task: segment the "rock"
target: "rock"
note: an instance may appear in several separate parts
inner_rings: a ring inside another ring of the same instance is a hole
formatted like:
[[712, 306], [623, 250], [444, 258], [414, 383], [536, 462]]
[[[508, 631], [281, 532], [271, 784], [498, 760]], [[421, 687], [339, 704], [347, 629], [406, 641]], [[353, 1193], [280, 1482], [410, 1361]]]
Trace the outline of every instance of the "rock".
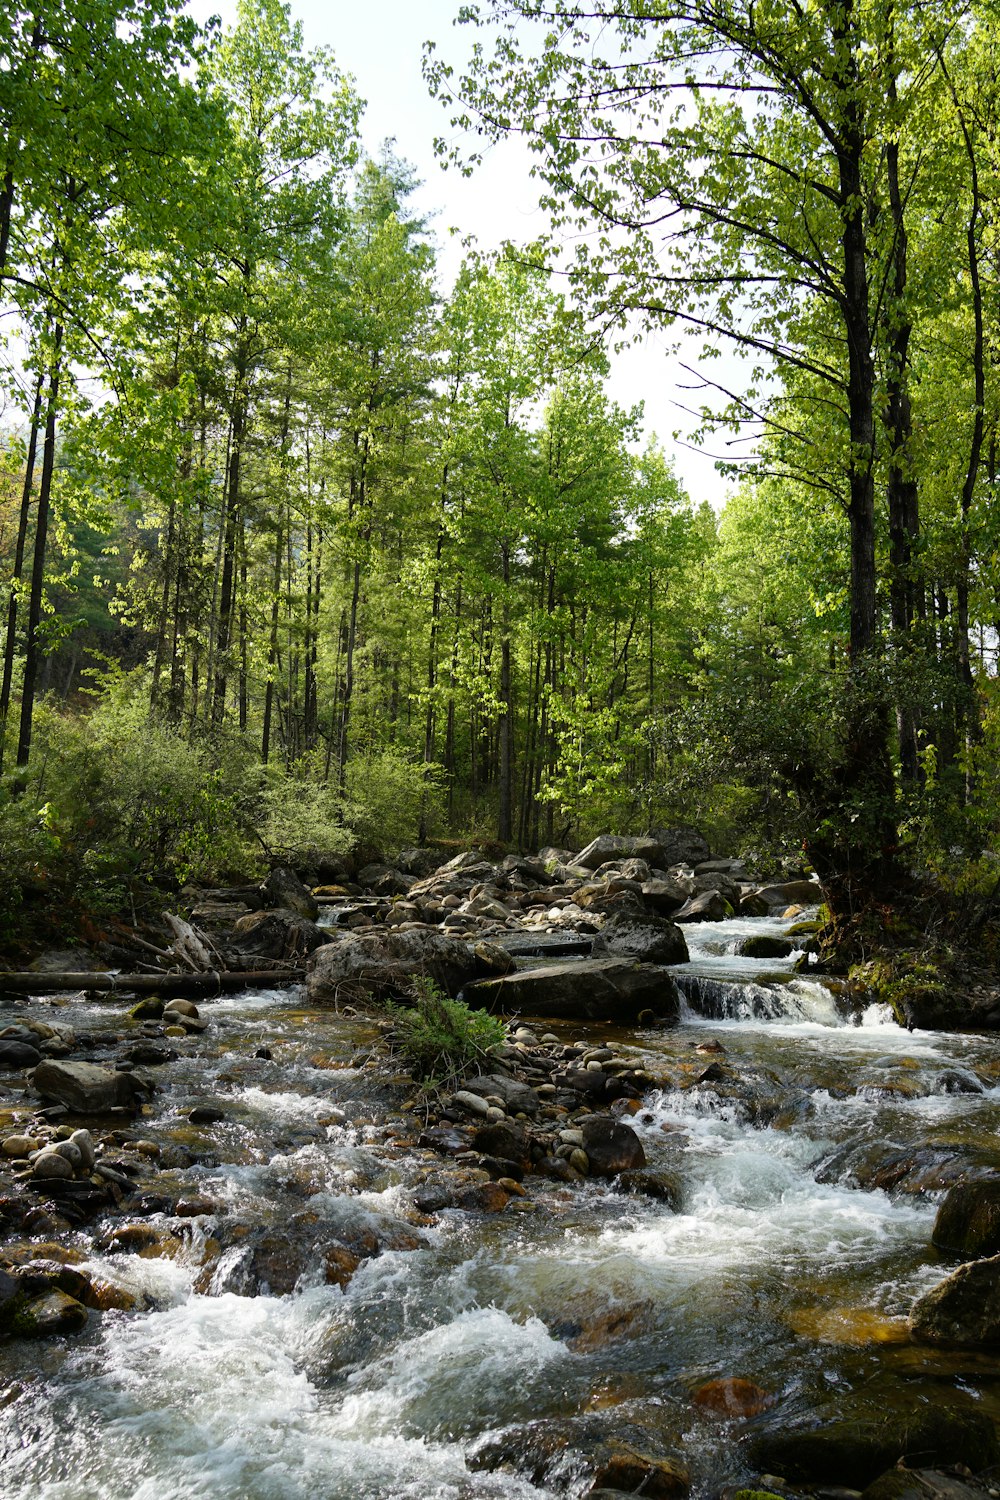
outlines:
[[53, 1100], [75, 1113], [102, 1113], [114, 1108], [134, 1109], [140, 1098], [149, 1093], [149, 1086], [129, 1072], [112, 1070], [88, 1063], [44, 1060], [34, 1070], [31, 1076], [32, 1085], [43, 1098]]
[[736, 910], [737, 916], [749, 918], [763, 918], [768, 916], [771, 909], [767, 902], [755, 892], [750, 892], [741, 896]]
[[805, 906], [814, 906], [823, 901], [823, 893], [819, 884], [809, 880], [794, 880], [761, 888], [756, 894], [767, 903], [770, 908], [783, 909], [792, 904], [801, 904]]
[[670, 828], [652, 828], [649, 835], [660, 847], [660, 859], [655, 862], [665, 868], [680, 864], [695, 866], [711, 859], [711, 850], [704, 836], [691, 825], [677, 825]]
[[1000, 1178], [955, 1184], [950, 1188], [938, 1210], [932, 1234], [932, 1242], [936, 1248], [969, 1260], [1000, 1255]]
[[645, 1301], [639, 1303], [602, 1309], [593, 1313], [587, 1312], [582, 1317], [556, 1321], [549, 1327], [552, 1336], [565, 1342], [573, 1352], [586, 1353], [602, 1349], [619, 1340], [650, 1333], [655, 1323], [655, 1310], [652, 1303]]
[[700, 1387], [693, 1396], [694, 1404], [703, 1410], [728, 1418], [744, 1418], [758, 1415], [772, 1405], [775, 1398], [751, 1381], [736, 1376], [711, 1381]]
[[751, 1462], [760, 1469], [777, 1474], [794, 1483], [836, 1485], [862, 1489], [908, 1455], [916, 1455], [927, 1465], [962, 1463], [977, 1470], [996, 1463], [1000, 1450], [991, 1418], [970, 1404], [948, 1403], [942, 1398], [933, 1405], [914, 1405], [899, 1411], [891, 1403], [876, 1415], [870, 1411], [792, 1424], [785, 1422], [755, 1439], [749, 1448]]
[[281, 908], [314, 922], [319, 914], [319, 906], [313, 895], [295, 873], [287, 867], [277, 867], [270, 872], [260, 889], [266, 908]]
[[664, 877], [656, 877], [641, 883], [641, 894], [644, 905], [657, 914], [669, 915], [681, 908], [695, 893], [694, 879], [690, 875], [678, 873]]
[[963, 1264], [914, 1303], [910, 1316], [910, 1334], [917, 1342], [976, 1348], [1000, 1347], [1000, 1255]]
[[525, 1170], [530, 1166], [531, 1157], [529, 1140], [524, 1130], [513, 1121], [490, 1122], [477, 1129], [472, 1140], [472, 1149], [483, 1155], [515, 1164]]
[[77, 1333], [87, 1326], [89, 1315], [86, 1307], [69, 1295], [55, 1288], [27, 1301], [15, 1311], [10, 1330], [18, 1337], [27, 1338], [59, 1336]]
[[960, 1477], [956, 1474], [927, 1470], [895, 1468], [882, 1475], [864, 1490], [862, 1500], [984, 1500], [993, 1492], [987, 1486], [974, 1480], [971, 1476]]
[[162, 1015], [178, 1015], [193, 1019], [200, 1019], [200, 1013], [196, 1005], [191, 1001], [180, 998], [169, 1000], [163, 1007]]
[[739, 943], [736, 950], [741, 956], [759, 959], [783, 959], [791, 956], [794, 949], [792, 942], [785, 938], [763, 934], [756, 934], [747, 937]]
[[74, 1167], [71, 1161], [52, 1146], [42, 1150], [34, 1159], [31, 1165], [32, 1175], [42, 1180], [68, 1180], [74, 1177]]
[[484, 1098], [467, 1090], [460, 1090], [452, 1095], [451, 1103], [471, 1114], [482, 1116], [486, 1116], [489, 1107]]
[[689, 953], [684, 935], [675, 923], [663, 917], [617, 912], [608, 918], [602, 931], [605, 947], [611, 955], [631, 958], [638, 962], [668, 965], [689, 962]]
[[413, 848], [401, 851], [395, 860], [396, 868], [405, 874], [420, 878], [426, 877], [439, 870], [446, 861], [446, 857], [441, 851], [429, 848]]
[[514, 1114], [522, 1113], [529, 1116], [537, 1114], [540, 1104], [539, 1098], [535, 1090], [523, 1082], [501, 1074], [475, 1076], [465, 1080], [465, 1090], [478, 1094], [485, 1098], [495, 1096], [502, 1099], [506, 1108]]
[[13, 1071], [37, 1066], [42, 1061], [42, 1053], [34, 1046], [26, 1042], [14, 1040], [0, 1040], [0, 1071]]
[[643, 859], [656, 864], [661, 863], [662, 849], [657, 840], [647, 837], [634, 837], [606, 834], [593, 840], [575, 859], [575, 864], [586, 870], [596, 870], [605, 862], [631, 859]]
[[89, 1131], [80, 1129], [73, 1132], [69, 1138], [69, 1143], [75, 1146], [81, 1157], [81, 1167], [84, 1172], [88, 1173], [93, 1170], [96, 1160], [96, 1153], [93, 1139]]
[[629, 1170], [617, 1175], [614, 1184], [615, 1190], [623, 1193], [641, 1195], [662, 1203], [674, 1210], [678, 1209], [682, 1198], [682, 1185], [680, 1179], [674, 1174], [660, 1171], [652, 1172], [637, 1170]]
[[681, 1465], [670, 1459], [650, 1457], [628, 1449], [623, 1449], [611, 1456], [595, 1475], [593, 1491], [606, 1490], [639, 1494], [651, 1500], [680, 1500], [687, 1495], [690, 1487], [689, 1475]]
[[332, 1004], [349, 996], [384, 995], [402, 991], [414, 977], [426, 975], [448, 994], [454, 996], [469, 982], [494, 972], [488, 959], [466, 942], [437, 932], [412, 930], [354, 932], [318, 949], [309, 960], [307, 986], [310, 1004]]
[[4, 1156], [14, 1159], [23, 1159], [28, 1157], [31, 1153], [41, 1149], [43, 1143], [36, 1137], [20, 1134], [15, 1134], [5, 1137], [0, 1148]]
[[587, 1116], [582, 1123], [583, 1148], [589, 1161], [591, 1175], [601, 1177], [614, 1177], [621, 1173], [644, 1167], [646, 1163], [645, 1153], [639, 1137], [631, 1127], [608, 1116]]
[[225, 1119], [225, 1113], [216, 1106], [208, 1104], [201, 1104], [193, 1107], [188, 1113], [187, 1117], [190, 1123], [201, 1125], [218, 1123]]
[[250, 912], [239, 918], [233, 927], [232, 944], [241, 953], [277, 959], [295, 959], [304, 957], [331, 940], [330, 932], [317, 926], [313, 920], [286, 910]]
[[707, 890], [695, 895], [689, 900], [674, 915], [674, 920], [678, 923], [716, 921], [722, 921], [732, 916], [733, 912], [729, 903], [716, 890]]
[[490, 1182], [477, 1185], [460, 1192], [455, 1199], [455, 1206], [467, 1212], [498, 1214], [505, 1208], [510, 1200], [510, 1194], [496, 1182]]
[[533, 1015], [588, 1020], [634, 1021], [640, 1012], [648, 1008], [671, 1023], [679, 1019], [680, 999], [675, 983], [663, 969], [633, 964], [617, 957], [547, 965], [468, 985], [463, 997], [470, 1006], [507, 1013], [518, 1011]]

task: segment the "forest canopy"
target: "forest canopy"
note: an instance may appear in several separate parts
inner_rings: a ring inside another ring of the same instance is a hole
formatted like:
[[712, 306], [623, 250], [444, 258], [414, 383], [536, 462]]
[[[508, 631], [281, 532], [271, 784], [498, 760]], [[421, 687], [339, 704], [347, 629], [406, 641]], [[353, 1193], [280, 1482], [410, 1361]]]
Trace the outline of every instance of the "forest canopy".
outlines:
[[[552, 230], [535, 244], [470, 254], [445, 286], [428, 226], [413, 209], [414, 170], [391, 148], [366, 156], [353, 83], [276, 0], [241, 0], [234, 26], [200, 28], [174, 3], [44, 2], [0, 17], [0, 290], [6, 331], [0, 537], [7, 611], [0, 699], [0, 895], [9, 925], [30, 890], [112, 905], [136, 882], [221, 878], [274, 855], [301, 861], [351, 845], [387, 851], [429, 836], [495, 840], [520, 850], [681, 820], [703, 825], [717, 848], [776, 857], [802, 845], [843, 914], [917, 871], [992, 884], [997, 828], [998, 463], [998, 16], [988, 3], [595, 4], [502, 0], [461, 9], [457, 31], [429, 47], [425, 71], [460, 166], [474, 173], [486, 144], [514, 133], [528, 142]], [[729, 442], [740, 484], [722, 514], [682, 490], [668, 454], [612, 396], [607, 350], [646, 327], [705, 341], [696, 439]], [[750, 383], [733, 388], [712, 353], [737, 347]]]

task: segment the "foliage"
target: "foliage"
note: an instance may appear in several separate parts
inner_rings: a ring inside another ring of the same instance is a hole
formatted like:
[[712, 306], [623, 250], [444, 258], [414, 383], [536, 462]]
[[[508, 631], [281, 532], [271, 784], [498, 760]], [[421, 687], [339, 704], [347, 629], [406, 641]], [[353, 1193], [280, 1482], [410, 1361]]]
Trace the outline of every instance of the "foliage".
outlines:
[[429, 1090], [457, 1081], [473, 1067], [485, 1062], [506, 1040], [506, 1023], [486, 1012], [473, 1010], [460, 1001], [448, 998], [428, 977], [417, 977], [412, 984], [412, 1006], [389, 1004], [387, 1008], [391, 1016], [393, 1045], [414, 1075]]
[[434, 764], [421, 764], [396, 749], [388, 748], [379, 752], [356, 756], [347, 765], [344, 815], [358, 843], [392, 854], [415, 841], [421, 823], [428, 833], [438, 832], [444, 822], [444, 789], [442, 768]]

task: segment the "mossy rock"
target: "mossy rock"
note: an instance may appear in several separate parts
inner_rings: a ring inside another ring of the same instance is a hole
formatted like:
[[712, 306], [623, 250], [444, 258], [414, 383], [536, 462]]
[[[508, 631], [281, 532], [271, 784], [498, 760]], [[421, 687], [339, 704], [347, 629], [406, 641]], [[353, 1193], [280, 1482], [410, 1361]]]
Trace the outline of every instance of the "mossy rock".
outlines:
[[789, 938], [809, 936], [814, 936], [821, 930], [822, 924], [816, 920], [806, 920], [795, 923], [786, 930]]
[[763, 934], [754, 934], [740, 941], [737, 951], [742, 956], [759, 959], [783, 959], [791, 956], [794, 945], [786, 938]]
[[143, 999], [130, 1009], [129, 1016], [136, 1020], [158, 1020], [162, 1018], [164, 1007], [164, 1001], [159, 996], [150, 996]]

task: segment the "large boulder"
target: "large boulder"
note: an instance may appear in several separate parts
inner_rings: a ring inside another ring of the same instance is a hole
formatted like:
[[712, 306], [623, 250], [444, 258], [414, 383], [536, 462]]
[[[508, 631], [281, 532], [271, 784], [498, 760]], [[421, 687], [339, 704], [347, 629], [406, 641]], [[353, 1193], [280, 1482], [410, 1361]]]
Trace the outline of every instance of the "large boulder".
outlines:
[[794, 1484], [818, 1484], [862, 1489], [908, 1456], [917, 1456], [924, 1465], [964, 1463], [977, 1470], [993, 1464], [1000, 1452], [992, 1420], [986, 1412], [977, 1411], [971, 1402], [953, 1399], [929, 1405], [886, 1405], [881, 1412], [865, 1410], [797, 1422], [783, 1421], [751, 1442], [750, 1457], [755, 1467], [783, 1477]]
[[689, 962], [689, 953], [683, 933], [675, 923], [664, 917], [619, 911], [607, 918], [602, 933], [607, 951], [617, 957], [631, 958], [637, 962], [666, 965]]
[[240, 953], [276, 959], [295, 959], [304, 957], [331, 940], [331, 934], [308, 919], [285, 910], [251, 912], [238, 919], [233, 928], [232, 944]]
[[463, 986], [496, 972], [498, 963], [508, 960], [505, 954], [492, 961], [487, 945], [475, 946], [435, 931], [376, 930], [353, 933], [321, 947], [312, 955], [308, 965], [307, 986], [309, 1002], [316, 1004], [334, 1004], [340, 999], [390, 995], [405, 989], [410, 981], [421, 975], [429, 978], [449, 995], [456, 995]]
[[575, 858], [575, 864], [583, 869], [594, 871], [607, 862], [640, 859], [653, 863], [660, 863], [661, 849], [657, 841], [649, 837], [639, 837], [605, 834], [597, 837]]
[[261, 892], [266, 907], [271, 909], [282, 908], [315, 922], [319, 914], [319, 906], [313, 895], [296, 874], [290, 868], [278, 867], [271, 871], [261, 886]]
[[42, 1097], [63, 1105], [75, 1113], [102, 1113], [115, 1108], [135, 1108], [140, 1098], [148, 1092], [149, 1086], [129, 1072], [112, 1070], [89, 1063], [46, 1060], [38, 1065], [30, 1076], [32, 1085]]
[[394, 861], [396, 868], [405, 874], [420, 878], [428, 876], [438, 870], [446, 861], [447, 857], [442, 851], [429, 848], [416, 847], [401, 851]]
[[711, 859], [711, 850], [704, 836], [696, 829], [688, 825], [678, 825], [670, 828], [655, 828], [650, 830], [650, 836], [660, 847], [661, 857], [655, 862], [664, 868], [679, 864], [694, 866]]
[[640, 1139], [632, 1127], [608, 1116], [592, 1115], [582, 1121], [583, 1148], [588, 1158], [590, 1175], [609, 1178], [646, 1166], [646, 1157]]
[[932, 1235], [932, 1242], [937, 1248], [967, 1260], [997, 1256], [1000, 1252], [1000, 1178], [959, 1183], [950, 1188], [939, 1208]]
[[689, 872], [682, 868], [669, 871], [656, 873], [651, 879], [641, 884], [641, 893], [644, 905], [659, 915], [669, 915], [681, 908], [696, 892], [694, 878]]
[[670, 975], [661, 968], [635, 964], [616, 957], [546, 965], [469, 985], [463, 995], [469, 1005], [503, 1013], [516, 1012], [569, 1019], [632, 1022], [646, 1010], [674, 1022], [679, 1018], [680, 995]]
[[806, 906], [819, 904], [823, 899], [823, 893], [819, 884], [811, 880], [799, 879], [764, 887], [758, 890], [757, 894], [766, 901], [771, 908], [782, 908], [795, 904]]
[[910, 1332], [914, 1340], [923, 1343], [974, 1348], [995, 1348], [1000, 1346], [1000, 1255], [963, 1264], [914, 1303], [910, 1316]]
[[722, 921], [733, 915], [733, 908], [718, 891], [708, 890], [694, 896], [674, 913], [674, 920], [678, 923], [694, 923], [710, 921]]

